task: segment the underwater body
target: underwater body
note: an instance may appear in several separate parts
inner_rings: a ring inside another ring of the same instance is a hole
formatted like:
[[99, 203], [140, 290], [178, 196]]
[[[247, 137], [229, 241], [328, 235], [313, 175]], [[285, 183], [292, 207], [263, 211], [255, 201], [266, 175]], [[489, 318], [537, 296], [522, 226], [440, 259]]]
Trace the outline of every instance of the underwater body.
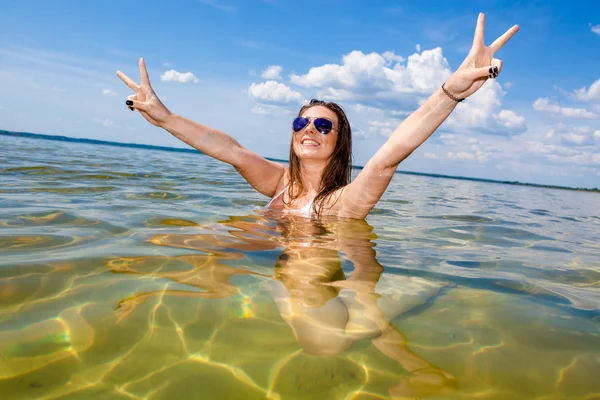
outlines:
[[398, 174], [366, 221], [328, 218], [319, 221], [263, 210], [269, 199], [255, 192], [232, 167], [199, 154], [0, 136], [0, 399], [72, 399], [96, 396], [105, 399], [233, 398], [255, 399], [370, 399], [381, 398], [484, 399], [591, 399], [600, 397], [600, 240], [600, 194]]

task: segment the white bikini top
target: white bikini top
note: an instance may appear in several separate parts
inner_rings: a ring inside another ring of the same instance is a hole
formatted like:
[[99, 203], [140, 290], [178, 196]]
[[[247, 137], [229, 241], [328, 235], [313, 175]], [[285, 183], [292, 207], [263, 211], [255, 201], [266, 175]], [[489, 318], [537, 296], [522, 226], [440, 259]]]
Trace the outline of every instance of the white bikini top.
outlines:
[[[312, 210], [312, 206], [314, 199], [312, 199], [308, 204], [303, 207], [299, 209], [284, 209], [283, 211], [296, 214], [302, 215], [308, 217], [310, 217]], [[271, 199], [267, 205], [266, 204], [265, 208], [270, 208], [271, 204], [278, 198], [289, 188], [289, 183], [284, 189]]]

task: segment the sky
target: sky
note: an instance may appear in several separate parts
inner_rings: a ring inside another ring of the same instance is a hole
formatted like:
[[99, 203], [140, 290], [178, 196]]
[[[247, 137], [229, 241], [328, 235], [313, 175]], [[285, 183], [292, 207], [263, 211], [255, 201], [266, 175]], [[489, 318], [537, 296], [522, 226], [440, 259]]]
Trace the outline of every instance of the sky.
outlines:
[[20, 1], [0, 1], [0, 129], [113, 141], [177, 147], [187, 147], [165, 131], [149, 124], [136, 112], [129, 111], [123, 103], [131, 91], [114, 74], [119, 69], [139, 82], [138, 59], [144, 56], [154, 90], [172, 112], [230, 134], [244, 146], [266, 157], [288, 159], [292, 119], [304, 103], [312, 98], [338, 102], [347, 112], [352, 127], [354, 164], [363, 165], [387, 141], [392, 131], [456, 70], [470, 49], [478, 13], [486, 14], [485, 39], [488, 45], [515, 23], [521, 29], [495, 56], [503, 61], [502, 73], [457, 108], [432, 137], [399, 166], [399, 170], [578, 187], [600, 187], [600, 1], [377, 1], [192, 0], [170, 1]]

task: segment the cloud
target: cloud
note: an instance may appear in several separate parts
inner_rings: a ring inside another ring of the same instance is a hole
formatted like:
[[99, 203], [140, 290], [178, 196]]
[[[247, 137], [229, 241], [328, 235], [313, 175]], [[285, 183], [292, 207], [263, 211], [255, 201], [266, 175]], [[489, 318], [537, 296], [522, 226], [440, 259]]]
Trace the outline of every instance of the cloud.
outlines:
[[368, 129], [370, 133], [385, 137], [389, 137], [393, 132], [400, 122], [399, 120], [392, 118], [377, 118], [379, 119], [368, 121]]
[[193, 73], [189, 72], [182, 73], [172, 69], [165, 72], [159, 79], [163, 82], [171, 82], [188, 83], [190, 82], [197, 83], [198, 79], [194, 75]]
[[[436, 90], [449, 78], [452, 73], [440, 47], [412, 54], [405, 58], [389, 50], [381, 54], [374, 52], [368, 54], [355, 50], [343, 56], [341, 64], [327, 64], [311, 68], [306, 74], [290, 74], [290, 82], [301, 87], [318, 89], [317, 97], [332, 101], [356, 103], [384, 110], [389, 114], [392, 110], [405, 109], [414, 109], [425, 100], [427, 96]], [[459, 107], [445, 125], [453, 129], [476, 129], [484, 133], [501, 134], [517, 134], [526, 130], [525, 119], [512, 111], [502, 109], [501, 98], [504, 94], [500, 85], [495, 81], [491, 81]], [[367, 130], [372, 133], [388, 136], [392, 130], [389, 125], [381, 126], [384, 120], [378, 125], [371, 123]]]
[[431, 159], [438, 159], [438, 156], [435, 154], [430, 152], [426, 152], [425, 154], [424, 152], [424, 158]]
[[96, 117], [92, 119], [92, 123], [98, 124], [106, 128], [119, 128], [119, 126], [113, 121], [109, 119], [97, 117]]
[[209, 6], [215, 9], [226, 12], [230, 13], [234, 13], [238, 11], [240, 8], [236, 6], [223, 4], [223, 2], [219, 0], [220, 1], [214, 0], [197, 0], [201, 3]]
[[493, 116], [499, 124], [504, 127], [508, 129], [515, 130], [525, 130], [525, 118], [516, 114], [512, 111], [508, 110], [502, 110], [497, 114]]
[[583, 165], [600, 165], [600, 153], [594, 152], [582, 152], [578, 154], [570, 156], [564, 156], [553, 154], [548, 155], [548, 160], [557, 162], [562, 163], [574, 164]]
[[447, 157], [451, 159], [462, 160], [474, 160], [475, 156], [472, 154], [464, 152], [460, 152], [456, 153], [452, 152], [447, 152]]
[[589, 26], [592, 32], [596, 34], [600, 35], [600, 24], [594, 25], [593, 26], [590, 22]]
[[302, 103], [304, 102], [302, 95], [284, 84], [271, 80], [257, 84], [253, 82], [248, 89], [248, 93], [251, 97], [259, 102], [279, 104], [288, 104], [293, 102]]
[[566, 134], [562, 135], [563, 140], [566, 142], [578, 145], [581, 145], [586, 143], [587, 139], [586, 135], [579, 134], [571, 132], [571, 133]]
[[[571, 97], [572, 99], [580, 101], [596, 102], [600, 102], [600, 78], [587, 89], [584, 87], [580, 89], [575, 90]], [[600, 31], [600, 25], [598, 25], [599, 29]]]
[[352, 133], [352, 137], [357, 140], [364, 140], [368, 139], [369, 135], [361, 131], [354, 129], [353, 129]]
[[116, 96], [117, 94], [117, 93], [109, 89], [103, 89], [102, 92], [103, 95], [110, 96]]
[[572, 126], [561, 124], [559, 124], [554, 131], [558, 136], [562, 143], [579, 146], [584, 145], [589, 145], [593, 144], [593, 137], [594, 135], [591, 128], [588, 126]]
[[510, 110], [504, 109], [500, 110], [503, 104], [501, 100], [505, 93], [499, 83], [495, 80], [488, 80], [476, 93], [471, 96], [463, 103], [460, 103], [444, 125], [456, 131], [475, 131], [489, 134], [512, 135], [524, 132], [527, 128], [525, 122], [525, 118]]
[[252, 113], [259, 115], [266, 115], [270, 114], [264, 107], [257, 105], [255, 105], [251, 110]]
[[599, 140], [600, 140], [600, 130], [598, 130], [594, 132], [594, 137]]
[[404, 58], [390, 51], [380, 54], [375, 52], [365, 54], [357, 50], [343, 56], [341, 64], [328, 64], [312, 68], [304, 75], [291, 74], [290, 81], [294, 84], [308, 88], [317, 88], [326, 89], [333, 93], [344, 91], [350, 94], [352, 98], [358, 98], [360, 93], [375, 97], [382, 94], [399, 93], [414, 93], [423, 94], [430, 93], [442, 84], [451, 74], [447, 61], [443, 56], [441, 47], [424, 51], [420, 54], [416, 53], [409, 56], [405, 66]]
[[262, 78], [270, 80], [282, 80], [281, 75], [280, 75], [283, 69], [281, 66], [277, 65], [272, 65], [267, 68], [262, 74]]
[[538, 98], [533, 104], [533, 108], [538, 111], [547, 112], [552, 114], [561, 115], [571, 118], [578, 118], [591, 119], [596, 118], [597, 115], [582, 108], [559, 107], [559, 105], [548, 98]]

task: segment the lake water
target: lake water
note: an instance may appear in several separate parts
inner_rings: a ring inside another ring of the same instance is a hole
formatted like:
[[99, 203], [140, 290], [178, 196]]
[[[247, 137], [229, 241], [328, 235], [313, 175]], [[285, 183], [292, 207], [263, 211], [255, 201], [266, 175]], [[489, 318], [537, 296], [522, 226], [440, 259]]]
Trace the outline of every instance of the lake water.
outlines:
[[229, 166], [202, 155], [0, 136], [0, 399], [267, 399], [374, 399], [391, 398], [480, 399], [600, 399], [600, 194], [397, 174], [367, 221], [315, 221], [261, 211], [268, 199], [258, 194]]

